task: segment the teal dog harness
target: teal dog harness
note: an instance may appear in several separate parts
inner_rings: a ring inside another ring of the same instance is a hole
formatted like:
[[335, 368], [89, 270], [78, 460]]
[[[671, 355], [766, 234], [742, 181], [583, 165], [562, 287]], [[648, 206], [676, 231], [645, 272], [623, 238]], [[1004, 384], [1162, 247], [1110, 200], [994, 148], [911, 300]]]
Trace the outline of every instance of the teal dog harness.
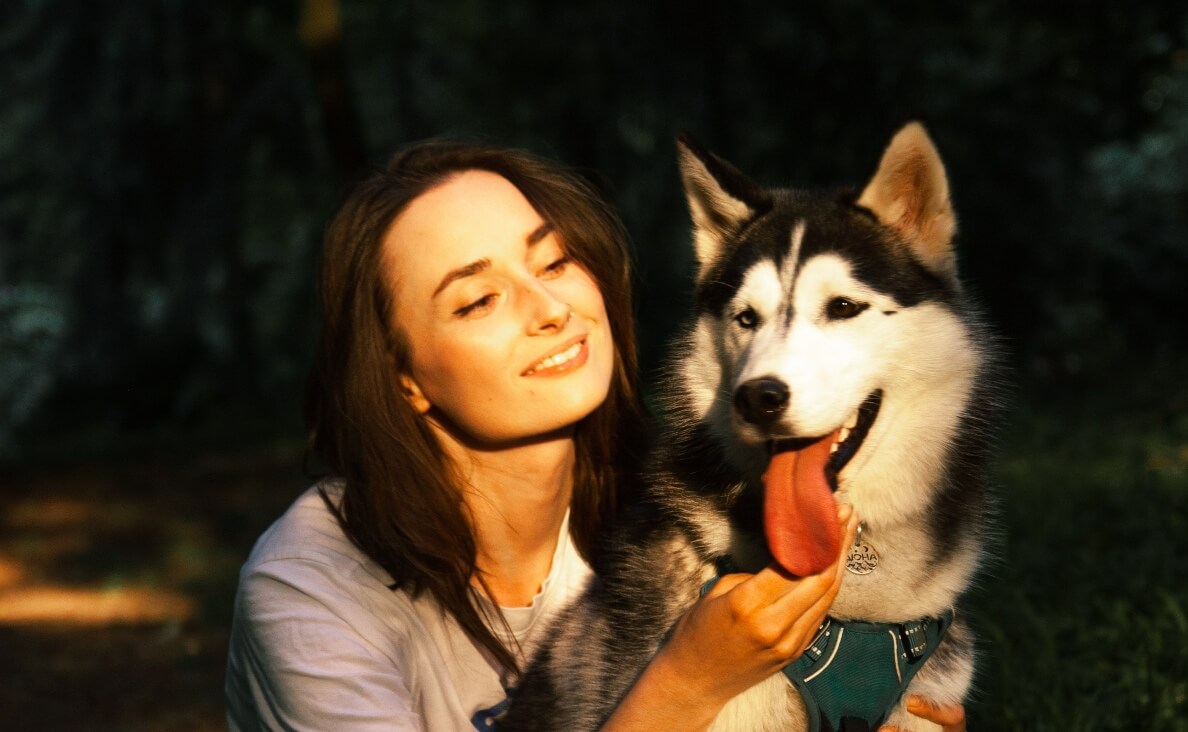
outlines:
[[[781, 671], [801, 694], [807, 709], [810, 732], [872, 732], [884, 723], [914, 676], [936, 649], [952, 622], [954, 612], [947, 610], [941, 617], [898, 624], [886, 623], [844, 622], [828, 617], [806, 651]], [[716, 576], [702, 587], [702, 595], [717, 582]]]

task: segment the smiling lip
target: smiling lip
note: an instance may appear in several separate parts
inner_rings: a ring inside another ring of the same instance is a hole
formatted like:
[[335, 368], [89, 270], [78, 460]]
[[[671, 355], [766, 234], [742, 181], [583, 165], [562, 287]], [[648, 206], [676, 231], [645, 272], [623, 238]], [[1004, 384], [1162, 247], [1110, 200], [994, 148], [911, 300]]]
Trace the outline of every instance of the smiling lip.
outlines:
[[588, 334], [582, 334], [569, 340], [563, 347], [552, 352], [547, 356], [539, 360], [532, 366], [523, 372], [522, 376], [544, 376], [563, 373], [574, 370], [585, 363], [589, 354], [587, 339]]

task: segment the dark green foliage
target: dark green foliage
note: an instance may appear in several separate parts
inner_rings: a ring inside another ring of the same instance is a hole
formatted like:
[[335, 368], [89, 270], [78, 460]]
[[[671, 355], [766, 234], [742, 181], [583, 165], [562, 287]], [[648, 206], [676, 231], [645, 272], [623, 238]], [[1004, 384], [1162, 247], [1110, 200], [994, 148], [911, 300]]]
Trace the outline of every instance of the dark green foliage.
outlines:
[[[27, 422], [103, 428], [111, 438], [128, 429], [149, 428], [201, 416], [231, 400], [273, 398], [290, 391], [304, 359], [312, 252], [334, 183], [327, 179], [317, 100], [310, 91], [290, 12], [236, 3], [79, 3], [52, 1], [24, 4], [0, 37], [2, 86], [8, 94], [0, 113], [0, 307], [0, 336], [6, 345], [0, 364], [36, 389], [13, 394], [26, 403], [0, 416], [0, 436]], [[41, 329], [20, 326], [20, 321], [41, 317]]]
[[12, 453], [24, 432], [36, 436], [67, 424], [116, 439], [129, 430], [222, 419], [227, 410], [264, 415], [295, 401], [311, 336], [311, 282], [320, 230], [346, 183], [406, 140], [442, 133], [482, 134], [559, 157], [588, 171], [617, 201], [637, 242], [645, 361], [654, 365], [680, 312], [690, 266], [686, 218], [676, 182], [671, 139], [686, 129], [766, 183], [861, 184], [896, 125], [920, 117], [932, 129], [948, 165], [961, 222], [963, 270], [1014, 344], [1026, 378], [1059, 379], [1100, 373], [1134, 352], [1172, 358], [1182, 350], [1186, 330], [1176, 320], [1180, 277], [1188, 261], [1188, 14], [1175, 2], [1131, 6], [1042, 2], [1022, 6], [991, 0], [937, 6], [929, 3], [736, 4], [482, 2], [342, 2], [339, 35], [299, 41], [300, 10], [289, 3], [86, 3], [48, 0], [10, 4], [0, 34], [0, 352], [1, 435]]

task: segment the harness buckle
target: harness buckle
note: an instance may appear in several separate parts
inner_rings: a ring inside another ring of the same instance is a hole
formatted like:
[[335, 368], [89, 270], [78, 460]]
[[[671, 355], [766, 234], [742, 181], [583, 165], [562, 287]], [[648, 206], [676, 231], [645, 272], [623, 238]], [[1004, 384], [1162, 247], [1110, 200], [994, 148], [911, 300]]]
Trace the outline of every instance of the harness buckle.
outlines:
[[927, 633], [928, 620], [922, 620], [900, 625], [899, 630], [905, 651], [905, 657], [909, 663], [914, 663], [924, 657], [928, 646]]
[[827, 617], [819, 626], [817, 634], [801, 656], [814, 663], [821, 658], [829, 647], [833, 630], [833, 621]]

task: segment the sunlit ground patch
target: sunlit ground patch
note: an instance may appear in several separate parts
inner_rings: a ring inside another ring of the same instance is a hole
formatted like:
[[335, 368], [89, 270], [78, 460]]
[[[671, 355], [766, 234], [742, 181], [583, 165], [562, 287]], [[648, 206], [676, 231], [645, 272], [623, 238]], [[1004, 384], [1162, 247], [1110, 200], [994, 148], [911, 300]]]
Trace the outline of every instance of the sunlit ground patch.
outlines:
[[142, 587], [123, 587], [115, 589], [91, 589], [44, 585], [40, 586], [22, 586], [0, 589], [0, 624], [11, 625], [45, 623], [59, 623], [83, 625], [102, 625], [152, 623], [189, 620], [195, 612], [194, 602], [186, 596], [165, 590]]
[[15, 501], [0, 515], [0, 523], [7, 525], [0, 537], [0, 625], [19, 626], [42, 624], [89, 627], [185, 622], [197, 613], [197, 601], [176, 588], [181, 580], [203, 577], [202, 569], [211, 562], [204, 529], [176, 516], [155, 517], [152, 505], [106, 496], [38, 496]]
[[19, 563], [5, 557], [0, 556], [0, 593], [3, 593], [4, 589], [9, 587], [20, 581], [24, 575], [24, 573]]
[[7, 512], [6, 521], [11, 527], [19, 529], [61, 529], [80, 528], [88, 530], [128, 528], [146, 520], [146, 507], [127, 501], [114, 500], [110, 498], [79, 498], [55, 496], [39, 496], [14, 504]]

